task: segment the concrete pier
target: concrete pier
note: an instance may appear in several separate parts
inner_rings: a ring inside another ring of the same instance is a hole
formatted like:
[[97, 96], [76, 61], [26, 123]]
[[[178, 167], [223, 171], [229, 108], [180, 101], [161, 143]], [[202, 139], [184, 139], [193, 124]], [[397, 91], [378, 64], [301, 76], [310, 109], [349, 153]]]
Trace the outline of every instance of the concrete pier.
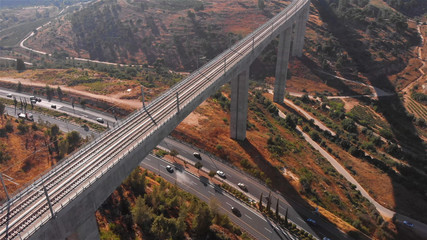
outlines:
[[277, 56], [276, 68], [275, 79], [274, 92], [273, 101], [279, 103], [283, 102], [285, 91], [287, 76], [288, 64], [289, 60], [291, 40], [292, 32], [292, 28], [288, 28], [280, 34], [279, 40], [279, 44]]
[[238, 140], [244, 140], [246, 137], [246, 127], [248, 108], [248, 103], [249, 81], [249, 68], [237, 75], [236, 79], [231, 80], [231, 95], [230, 118], [230, 138]]

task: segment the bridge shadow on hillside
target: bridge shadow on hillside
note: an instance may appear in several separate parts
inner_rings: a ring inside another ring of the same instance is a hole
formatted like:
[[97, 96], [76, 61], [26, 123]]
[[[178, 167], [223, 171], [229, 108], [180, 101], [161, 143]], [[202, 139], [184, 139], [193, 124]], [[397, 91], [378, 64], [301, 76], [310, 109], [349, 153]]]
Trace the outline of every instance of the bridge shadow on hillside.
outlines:
[[[271, 189], [279, 191], [285, 198], [293, 209], [304, 219], [308, 218], [313, 217], [313, 213], [312, 213], [315, 209], [304, 200], [300, 195], [277, 168], [272, 165], [269, 161], [267, 161], [254, 145], [246, 139], [243, 141], [238, 141], [239, 144], [251, 158], [256, 165], [258, 169], [266, 174], [271, 181]], [[324, 236], [324, 232], [327, 231], [330, 233], [328, 236], [341, 236], [342, 233], [335, 229], [320, 229], [316, 227], [312, 227], [312, 230], [319, 236]], [[335, 225], [325, 219], [321, 219], [333, 225]], [[319, 231], [322, 230], [322, 233]]]
[[[409, 116], [394, 86], [384, 73], [369, 76], [368, 79], [371, 85], [378, 86], [394, 94], [390, 96], [379, 96], [378, 100], [375, 104], [378, 112], [382, 113], [386, 122], [390, 125], [390, 129], [394, 138], [390, 137], [391, 145], [400, 146], [389, 150], [392, 155], [408, 163], [423, 172], [419, 176], [413, 170], [410, 175], [403, 172], [404, 178], [395, 176], [388, 171], [388, 174], [392, 180], [394, 191], [395, 211], [422, 221], [427, 223], [427, 215], [419, 213], [426, 211], [421, 211], [420, 206], [427, 207], [427, 203], [425, 199], [425, 178], [421, 176], [427, 173], [426, 163], [427, 159], [425, 144], [419, 136], [413, 122], [413, 118]], [[342, 23], [324, 0], [316, 0], [312, 2], [319, 11], [323, 21], [328, 23], [328, 30], [337, 40], [343, 47], [348, 54], [354, 61], [360, 71], [365, 72], [371, 66], [378, 66], [378, 62], [373, 59], [369, 51], [361, 43], [362, 36], [355, 30], [346, 26]], [[416, 204], [410, 200], [409, 192], [411, 196], [416, 196], [421, 205]], [[398, 224], [398, 237], [401, 233]], [[398, 169], [402, 174], [402, 169]], [[382, 94], [378, 91], [377, 94]]]

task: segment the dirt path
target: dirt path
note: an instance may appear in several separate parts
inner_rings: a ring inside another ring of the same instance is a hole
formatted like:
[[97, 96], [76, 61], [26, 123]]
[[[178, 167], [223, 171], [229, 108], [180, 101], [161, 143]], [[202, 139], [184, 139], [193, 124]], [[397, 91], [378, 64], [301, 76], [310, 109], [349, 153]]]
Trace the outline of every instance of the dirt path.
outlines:
[[419, 68], [418, 69], [421, 74], [421, 76], [411, 83], [406, 86], [402, 91], [405, 95], [405, 99], [407, 97], [406, 94], [409, 94], [410, 89], [412, 89], [415, 84], [416, 84], [423, 79], [424, 79], [425, 75], [425, 73], [423, 70], [423, 69], [426, 65], [423, 54], [422, 49], [424, 45], [425, 41], [424, 36], [421, 31], [420, 26], [421, 26], [418, 22], [417, 26], [417, 30], [421, 38], [421, 43], [417, 46], [418, 58], [419, 59], [422, 61], [422, 66]]
[[[55, 85], [50, 87], [59, 87], [65, 92], [69, 92], [78, 95], [111, 103], [118, 106], [123, 107], [127, 109], [131, 108], [132, 109], [137, 109], [142, 107], [142, 103], [138, 100], [132, 100], [122, 99], [118, 98], [119, 94], [115, 93], [110, 95], [100, 95], [91, 93], [84, 91], [74, 89], [64, 85]], [[29, 86], [45, 87], [46, 85], [45, 83], [37, 82], [30, 80], [31, 79], [20, 78], [0, 77], [0, 82], [19, 84], [17, 83], [20, 82], [24, 85]]]

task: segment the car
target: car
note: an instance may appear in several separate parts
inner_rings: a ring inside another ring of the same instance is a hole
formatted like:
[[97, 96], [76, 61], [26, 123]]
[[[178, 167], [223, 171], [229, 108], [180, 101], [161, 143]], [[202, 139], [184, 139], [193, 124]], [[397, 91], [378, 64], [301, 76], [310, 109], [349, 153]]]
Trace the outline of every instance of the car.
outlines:
[[327, 237], [323, 237], [322, 240], [331, 240], [331, 239]]
[[224, 172], [219, 170], [215, 173], [218, 173], [216, 174], [223, 178], [227, 177], [226, 176]]
[[33, 114], [31, 113], [27, 113], [26, 116], [27, 120], [32, 121], [34, 121]]
[[200, 153], [196, 152], [194, 152], [193, 155], [195, 157], [200, 160], [201, 160], [201, 156]]
[[52, 103], [51, 108], [56, 109], [56, 105], [54, 103], [53, 105]]
[[38, 102], [34, 99], [32, 99], [30, 100], [31, 104], [36, 104]]
[[97, 121], [100, 123], [104, 123], [104, 122], [103, 118], [96, 118], [96, 122]]
[[414, 226], [414, 224], [410, 222], [405, 220], [404, 222], [403, 220], [403, 224], [404, 224], [409, 227], [413, 228]]
[[12, 98], [12, 94], [10, 92], [9, 94], [8, 92], [7, 97]]
[[42, 100], [42, 99], [38, 97], [36, 98], [37, 102], [41, 102]]
[[173, 166], [167, 165], [166, 168], [167, 171], [171, 173], [175, 172], [173, 171], [175, 170], [171, 167]]
[[235, 207], [231, 207], [231, 209], [232, 213], [239, 217], [241, 216], [241, 212]]
[[315, 225], [316, 223], [317, 222], [313, 219], [309, 218], [305, 221], [309, 224]]
[[242, 190], [247, 191], [247, 189], [246, 185], [242, 183], [238, 183], [237, 186], [238, 184], [238, 188], [239, 186]]
[[26, 118], [26, 114], [24, 113], [19, 113], [18, 115], [18, 119], [19, 118], [25, 119]]

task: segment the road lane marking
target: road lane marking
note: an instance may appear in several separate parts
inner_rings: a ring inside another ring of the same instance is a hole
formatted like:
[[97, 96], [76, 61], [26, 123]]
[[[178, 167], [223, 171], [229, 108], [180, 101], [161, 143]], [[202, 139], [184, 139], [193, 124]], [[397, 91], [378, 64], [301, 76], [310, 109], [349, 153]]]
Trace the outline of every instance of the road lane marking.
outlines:
[[215, 193], [213, 193], [210, 191], [208, 191], [210, 194], [215, 195]]
[[253, 219], [246, 214], [244, 214], [246, 217], [252, 220]]
[[229, 203], [227, 202], [226, 202], [225, 203], [231, 207], [233, 206]]
[[264, 229], [271, 233], [273, 232], [265, 227], [264, 228]]

